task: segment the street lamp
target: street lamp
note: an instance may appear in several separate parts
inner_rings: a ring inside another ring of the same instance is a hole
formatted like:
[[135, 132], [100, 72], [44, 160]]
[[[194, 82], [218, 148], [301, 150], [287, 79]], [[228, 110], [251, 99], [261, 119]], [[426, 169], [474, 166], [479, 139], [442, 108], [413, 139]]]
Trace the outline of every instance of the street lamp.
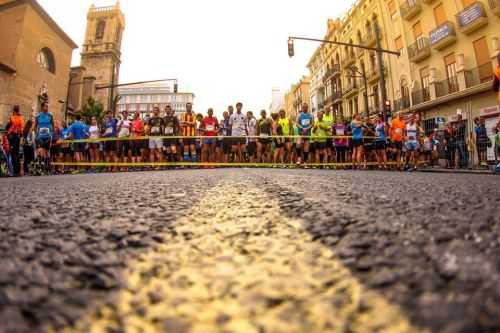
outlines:
[[[294, 52], [293, 40], [301, 40], [318, 42], [338, 45], [343, 46], [347, 46], [353, 48], [358, 48], [372, 51], [376, 52], [379, 66], [380, 83], [382, 92], [382, 99], [384, 102], [387, 101], [387, 97], [385, 77], [384, 69], [383, 64], [383, 54], [385, 53], [395, 55], [399, 57], [402, 54], [398, 51], [394, 51], [385, 49], [382, 49], [381, 44], [380, 30], [378, 24], [375, 23], [375, 27], [376, 47], [370, 47], [362, 45], [357, 44], [340, 42], [328, 40], [311, 38], [300, 37], [296, 37], [290, 36], [288, 40], [288, 55], [293, 58]], [[387, 119], [387, 116], [384, 109], [384, 119]]]

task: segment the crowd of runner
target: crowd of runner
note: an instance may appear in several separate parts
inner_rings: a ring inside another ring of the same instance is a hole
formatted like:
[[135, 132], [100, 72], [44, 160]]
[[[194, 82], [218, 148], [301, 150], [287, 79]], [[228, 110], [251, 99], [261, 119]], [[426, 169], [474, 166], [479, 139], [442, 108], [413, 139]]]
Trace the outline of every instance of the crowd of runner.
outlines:
[[[220, 165], [263, 165], [275, 167], [290, 167], [294, 166], [354, 169], [378, 168], [384, 170], [415, 170], [419, 164], [434, 164], [437, 159], [439, 141], [434, 132], [426, 135], [418, 120], [413, 116], [405, 121], [397, 115], [388, 123], [381, 114], [375, 119], [363, 119], [358, 115], [348, 122], [340, 117], [336, 118], [330, 111], [311, 114], [307, 103], [303, 104], [298, 117], [290, 118], [284, 110], [269, 115], [264, 109], [258, 115], [250, 111], [244, 112], [242, 103], [236, 103], [236, 110], [230, 105], [220, 120], [215, 117], [213, 109], [209, 109], [205, 115], [193, 113], [192, 104], [187, 104], [186, 111], [178, 117], [169, 104], [162, 111], [157, 107], [145, 119], [140, 112], [130, 114], [125, 110], [117, 119], [108, 111], [103, 119], [83, 119], [78, 114], [69, 126], [56, 120], [48, 111], [48, 103], [41, 104], [41, 112], [26, 121], [21, 117], [19, 107], [14, 107], [0, 153], [10, 166], [12, 175], [76, 172], [125, 171], [188, 166], [200, 162], [202, 167], [209, 167], [216, 163]], [[495, 144], [500, 148], [500, 135], [497, 134]]]

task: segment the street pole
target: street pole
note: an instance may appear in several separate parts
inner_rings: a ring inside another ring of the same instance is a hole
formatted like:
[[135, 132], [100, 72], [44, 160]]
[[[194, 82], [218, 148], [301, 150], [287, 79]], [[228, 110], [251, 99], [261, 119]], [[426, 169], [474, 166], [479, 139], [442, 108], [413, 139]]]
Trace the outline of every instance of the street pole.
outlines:
[[382, 99], [383, 111], [383, 117], [384, 121], [387, 121], [387, 111], [385, 107], [387, 100], [386, 82], [385, 78], [383, 58], [383, 54], [382, 50], [381, 41], [380, 31], [378, 23], [375, 20], [374, 24], [376, 41], [378, 67], [380, 79], [381, 95]]
[[[110, 93], [108, 103], [108, 110], [111, 110], [114, 118], [116, 116], [115, 112], [116, 113], [113, 106], [114, 95], [114, 91], [115, 87], [111, 87], [110, 90], [111, 90]], [[116, 64], [113, 64], [112, 73], [112, 82], [114, 86], [115, 78]]]
[[369, 109], [368, 90], [368, 86], [366, 74], [366, 70], [364, 66], [363, 65], [362, 70], [363, 70], [362, 77], [364, 81], [365, 92], [364, 93], [364, 101], [366, 113], [366, 115], [369, 119], [370, 113]]

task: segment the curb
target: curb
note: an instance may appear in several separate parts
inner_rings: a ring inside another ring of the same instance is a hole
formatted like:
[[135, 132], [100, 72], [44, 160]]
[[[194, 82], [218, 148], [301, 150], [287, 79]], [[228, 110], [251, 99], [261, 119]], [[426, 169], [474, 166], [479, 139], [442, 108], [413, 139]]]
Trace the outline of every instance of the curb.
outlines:
[[500, 175], [500, 174], [492, 172], [493, 171], [483, 170], [464, 170], [444, 169], [420, 169], [418, 171], [420, 172], [433, 173], [456, 174], [465, 174], [486, 175]]

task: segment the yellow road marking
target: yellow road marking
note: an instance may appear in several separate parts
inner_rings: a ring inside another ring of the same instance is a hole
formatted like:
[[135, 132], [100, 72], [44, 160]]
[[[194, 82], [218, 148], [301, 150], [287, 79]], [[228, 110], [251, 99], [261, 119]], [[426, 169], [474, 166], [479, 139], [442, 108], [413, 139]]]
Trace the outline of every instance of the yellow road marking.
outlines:
[[277, 200], [248, 182], [243, 181], [238, 184], [222, 184], [210, 190], [188, 216], [175, 221], [177, 235], [166, 234], [164, 243], [128, 263], [123, 275], [127, 286], [116, 294], [112, 306], [103, 305], [83, 318], [73, 328], [65, 328], [62, 332], [107, 332], [109, 328], [122, 330], [127, 333], [186, 332], [200, 333], [221, 332], [315, 332], [423, 332], [411, 324], [398, 306], [391, 304], [378, 292], [365, 288], [335, 256], [329, 248], [312, 240], [310, 234], [302, 228], [302, 221], [289, 218], [281, 211]]

